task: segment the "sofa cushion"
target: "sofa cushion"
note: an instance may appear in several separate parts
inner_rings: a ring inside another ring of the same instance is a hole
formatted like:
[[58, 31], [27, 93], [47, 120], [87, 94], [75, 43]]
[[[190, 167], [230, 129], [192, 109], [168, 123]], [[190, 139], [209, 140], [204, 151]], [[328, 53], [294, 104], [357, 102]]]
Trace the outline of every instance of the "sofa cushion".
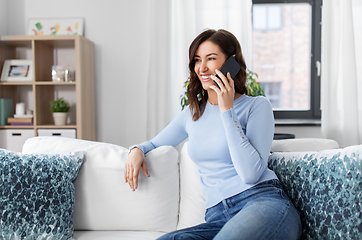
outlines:
[[54, 154], [22, 154], [0, 149], [0, 239], [70, 239], [73, 234], [74, 182], [83, 161], [84, 153]]
[[339, 146], [337, 142], [335, 140], [318, 138], [299, 138], [295, 139], [275, 140], [272, 142], [271, 152], [290, 152], [311, 151], [320, 151], [330, 149], [337, 149]]
[[165, 234], [165, 233], [160, 232], [146, 231], [75, 231], [74, 234], [74, 239], [79, 240], [120, 240], [124, 239], [129, 240], [154, 240], [161, 236]]
[[281, 183], [297, 209], [301, 212], [301, 216], [303, 228], [302, 239], [361, 239], [362, 233], [362, 201], [361, 197], [362, 187], [362, 145], [348, 147], [343, 149], [328, 150], [317, 152], [276, 152], [271, 155], [269, 159], [269, 167], [276, 172]]
[[139, 187], [134, 193], [124, 181], [124, 170], [128, 149], [117, 145], [83, 140], [58, 137], [35, 137], [26, 141], [23, 147], [23, 152], [28, 152], [50, 151], [54, 152], [63, 151], [85, 151], [86, 153], [83, 165], [75, 182], [75, 199], [74, 226], [75, 230], [120, 230], [161, 231], [168, 232], [176, 229], [178, 215], [179, 193], [178, 153], [176, 149], [168, 146], [158, 148], [150, 152], [146, 156], [147, 165], [150, 177], [146, 177], [140, 172]]
[[188, 154], [187, 150], [188, 142], [185, 142], [181, 150], [180, 157], [180, 204], [179, 221], [176, 229], [180, 229], [193, 226], [201, 223], [205, 222], [204, 218], [205, 214], [205, 193], [204, 188], [201, 181], [200, 176], [197, 165], [191, 160]]

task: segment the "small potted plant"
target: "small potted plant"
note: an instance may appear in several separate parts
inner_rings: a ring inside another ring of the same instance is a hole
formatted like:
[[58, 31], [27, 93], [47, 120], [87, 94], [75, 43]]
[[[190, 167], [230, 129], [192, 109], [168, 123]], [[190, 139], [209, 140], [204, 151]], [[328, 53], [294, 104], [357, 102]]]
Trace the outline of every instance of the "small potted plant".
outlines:
[[54, 124], [57, 125], [66, 125], [67, 121], [68, 113], [70, 109], [70, 106], [68, 102], [62, 98], [58, 98], [55, 100], [50, 102], [51, 108], [51, 110], [53, 113]]

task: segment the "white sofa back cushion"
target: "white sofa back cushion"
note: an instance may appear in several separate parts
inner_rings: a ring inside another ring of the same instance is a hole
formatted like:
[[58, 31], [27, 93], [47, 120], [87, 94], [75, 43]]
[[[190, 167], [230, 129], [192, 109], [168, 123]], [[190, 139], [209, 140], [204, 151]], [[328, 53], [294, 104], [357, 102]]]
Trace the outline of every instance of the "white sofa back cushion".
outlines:
[[273, 141], [271, 149], [271, 152], [292, 152], [313, 151], [321, 151], [329, 149], [335, 149], [339, 148], [339, 146], [337, 142], [333, 140], [328, 139], [316, 138], [297, 138], [297, 139], [275, 140]]
[[205, 195], [204, 188], [201, 181], [199, 173], [198, 168], [194, 162], [190, 158], [188, 154], [187, 149], [188, 142], [185, 142], [181, 150], [180, 155], [180, 203], [179, 222], [176, 229], [180, 229], [193, 226], [201, 223], [205, 222], [204, 218], [205, 212]]
[[23, 147], [23, 153], [33, 153], [79, 151], [85, 151], [86, 153], [83, 165], [75, 182], [75, 197], [74, 226], [75, 230], [128, 230], [159, 231], [168, 232], [176, 229], [178, 217], [179, 188], [178, 151], [172, 147], [162, 147], [154, 150], [146, 155], [147, 167], [151, 177], [147, 178], [140, 172], [139, 187], [134, 193], [124, 181], [124, 168], [128, 152], [127, 148], [111, 144], [74, 139], [58, 137], [36, 137], [27, 140]]

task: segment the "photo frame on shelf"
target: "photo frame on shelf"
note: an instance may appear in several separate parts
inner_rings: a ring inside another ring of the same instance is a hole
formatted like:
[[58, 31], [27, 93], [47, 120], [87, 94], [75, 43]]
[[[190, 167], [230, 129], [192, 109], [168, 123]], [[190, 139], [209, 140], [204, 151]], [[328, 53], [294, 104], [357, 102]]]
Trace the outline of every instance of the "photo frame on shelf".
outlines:
[[33, 64], [32, 60], [5, 60], [4, 63], [2, 72], [1, 77], [1, 81], [7, 82], [18, 81], [32, 81], [33, 79]]
[[83, 35], [84, 31], [84, 19], [82, 18], [41, 18], [39, 19], [29, 19], [28, 26], [27, 35]]

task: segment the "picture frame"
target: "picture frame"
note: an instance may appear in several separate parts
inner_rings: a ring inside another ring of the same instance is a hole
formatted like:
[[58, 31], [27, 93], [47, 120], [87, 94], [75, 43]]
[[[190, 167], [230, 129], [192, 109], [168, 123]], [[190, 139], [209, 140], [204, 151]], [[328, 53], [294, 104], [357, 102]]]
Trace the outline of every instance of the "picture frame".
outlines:
[[4, 63], [0, 80], [5, 82], [20, 81], [32, 81], [33, 79], [33, 64], [32, 60], [19, 60], [15, 59], [17, 60], [5, 60]]
[[84, 18], [43, 18], [37, 19], [39, 18], [29, 19], [28, 24], [27, 35], [82, 35], [83, 37], [84, 31]]

